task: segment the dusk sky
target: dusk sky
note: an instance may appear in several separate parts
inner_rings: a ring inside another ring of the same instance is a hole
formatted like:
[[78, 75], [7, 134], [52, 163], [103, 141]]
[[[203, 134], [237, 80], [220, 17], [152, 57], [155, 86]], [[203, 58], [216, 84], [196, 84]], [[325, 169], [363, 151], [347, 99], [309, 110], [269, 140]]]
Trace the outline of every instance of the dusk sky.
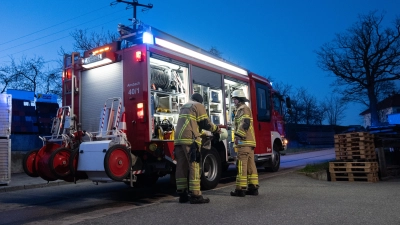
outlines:
[[[400, 1], [396, 0], [250, 0], [246, 1], [232, 0], [228, 1], [208, 0], [197, 1], [177, 0], [139, 0], [141, 4], [154, 4], [153, 9], [143, 12], [138, 7], [137, 18], [147, 24], [206, 50], [215, 47], [222, 53], [222, 57], [255, 73], [267, 77], [272, 77], [275, 82], [289, 83], [295, 88], [305, 87], [310, 94], [322, 100], [331, 93], [330, 84], [335, 80], [317, 66], [317, 57], [315, 53], [324, 43], [331, 42], [337, 33], [342, 33], [357, 21], [359, 14], [366, 14], [373, 10], [386, 11], [384, 24], [389, 26], [396, 16], [400, 16]], [[118, 22], [129, 26], [133, 13], [133, 8], [126, 9], [127, 5], [122, 3], [111, 6], [112, 0], [77, 0], [61, 1], [37, 0], [33, 1], [21, 0], [2, 0], [0, 6], [0, 63], [8, 63], [11, 56], [18, 60], [25, 56], [29, 58], [40, 55], [48, 62], [60, 59], [58, 52], [61, 46], [68, 52], [72, 51], [73, 40], [69, 34], [76, 29], [86, 29], [90, 32], [116, 32]], [[346, 117], [339, 125], [362, 125], [362, 119], [358, 114], [367, 108], [360, 105], [351, 104], [346, 111]]]

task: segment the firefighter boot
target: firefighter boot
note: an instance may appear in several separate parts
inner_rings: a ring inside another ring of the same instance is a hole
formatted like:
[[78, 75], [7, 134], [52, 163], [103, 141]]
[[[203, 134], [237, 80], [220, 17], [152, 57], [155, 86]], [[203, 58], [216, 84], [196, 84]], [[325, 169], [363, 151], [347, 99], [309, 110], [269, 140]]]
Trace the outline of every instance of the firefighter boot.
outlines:
[[257, 196], [258, 194], [258, 189], [255, 185], [251, 184], [248, 186], [248, 190], [244, 193], [247, 195], [252, 195]]
[[230, 194], [232, 196], [241, 197], [245, 197], [246, 193], [245, 194], [245, 190], [239, 190], [235, 189], [235, 191], [231, 191]]
[[199, 204], [208, 203], [210, 202], [209, 198], [205, 198], [201, 195], [191, 195], [189, 199], [191, 205], [192, 204]]
[[185, 190], [182, 192], [178, 193], [179, 197], [179, 203], [185, 203], [189, 201], [189, 196], [187, 191]]

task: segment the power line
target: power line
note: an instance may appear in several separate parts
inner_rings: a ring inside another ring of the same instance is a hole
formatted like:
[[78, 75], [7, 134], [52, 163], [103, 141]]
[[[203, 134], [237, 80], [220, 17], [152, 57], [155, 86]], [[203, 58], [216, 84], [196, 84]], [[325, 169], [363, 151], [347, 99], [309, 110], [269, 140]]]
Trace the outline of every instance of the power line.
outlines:
[[[52, 36], [59, 33], [64, 32], [73, 28], [75, 28], [82, 25], [87, 24], [89, 23], [103, 18], [104, 17], [100, 17], [83, 23], [81, 23], [78, 25], [70, 27], [66, 29], [64, 29], [60, 31], [52, 33], [48, 35], [43, 36], [28, 42], [23, 43], [18, 45], [15, 45], [11, 47], [5, 49], [1, 49], [0, 52], [2, 52], [11, 49], [34, 42], [45, 38], [51, 36]], [[120, 11], [114, 12], [107, 15], [106, 16], [118, 13], [122, 11], [121, 9]], [[38, 33], [39, 32], [35, 32], [31, 34]]]
[[94, 10], [88, 13], [83, 14], [74, 18], [70, 19], [67, 20], [57, 24], [51, 26], [34, 32], [20, 37], [3, 43], [0, 43], [0, 45], [2, 45], [13, 42], [20, 39], [27, 37], [32, 35], [43, 31], [60, 25], [65, 23], [76, 19], [89, 14], [96, 12], [110, 6], [104, 6], [104, 7]]
[[[55, 42], [60, 40], [63, 39], [70, 37], [72, 36], [68, 35], [63, 37], [62, 37], [55, 40], [50, 41], [42, 44], [37, 45], [33, 47], [16, 52], [8, 55], [2, 56], [0, 56], [0, 59], [4, 58], [8, 56], [12, 56], [26, 51], [31, 50], [38, 47]], [[118, 19], [120, 18], [116, 19], [110, 21], [106, 23], [102, 23], [101, 25], [93, 26], [94, 27], [87, 29], [89, 30], [102, 26], [103, 24], [112, 23], [110, 22], [115, 22], [116, 20], [120, 20]]]
[[[67, 20], [52, 26], [39, 30], [34, 32], [15, 39], [10, 41], [5, 42], [0, 44], [0, 46], [6, 44], [6, 43], [10, 43], [32, 35], [49, 29], [60, 25], [65, 23], [82, 17], [86, 15], [91, 14], [98, 11], [106, 8], [110, 6], [106, 6], [78, 16]], [[96, 19], [91, 20], [69, 28], [64, 30], [49, 34], [27, 42], [5, 49], [1, 50], [0, 52], [4, 52], [4, 51], [8, 50], [37, 41], [53, 35], [58, 34], [64, 31], [65, 30], [68, 30], [79, 26], [85, 24], [104, 18], [104, 14], [103, 16]], [[20, 51], [3, 56], [0, 56], [0, 59], [8, 56], [12, 56], [32, 49], [51, 43], [52, 43], [65, 38], [70, 37], [70, 35], [52, 40], [42, 44], [40, 44], [30, 48], [24, 49]], [[121, 18], [118, 18], [105, 23], [100, 24], [102, 25], [93, 26], [89, 29], [87, 30], [90, 30], [103, 25], [120, 19]], [[118, 13], [125, 10], [119, 10], [119, 11], [105, 15], [107, 16]], [[113, 6], [112, 2], [110, 5], [113, 7], [115, 4]]]

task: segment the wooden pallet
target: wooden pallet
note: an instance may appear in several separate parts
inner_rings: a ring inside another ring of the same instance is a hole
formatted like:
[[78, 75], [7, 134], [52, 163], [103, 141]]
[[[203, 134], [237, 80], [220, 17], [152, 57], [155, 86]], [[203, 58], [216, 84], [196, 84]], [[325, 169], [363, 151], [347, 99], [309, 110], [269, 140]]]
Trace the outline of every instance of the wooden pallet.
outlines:
[[363, 146], [344, 146], [336, 148], [335, 147], [335, 151], [345, 151], [343, 152], [352, 151], [362, 151], [375, 152], [375, 146], [371, 145], [369, 146], [365, 146], [361, 145]]
[[375, 146], [374, 142], [367, 142], [358, 141], [354, 142], [347, 142], [340, 145], [342, 147], [349, 147], [354, 148], [352, 147], [365, 148], [375, 148]]
[[337, 160], [343, 160], [364, 159], [376, 159], [375, 147], [374, 140], [374, 135], [367, 132], [352, 132], [354, 133], [339, 134], [335, 135], [335, 151]]
[[368, 132], [350, 132], [352, 133], [337, 134], [334, 136], [339, 138], [356, 137], [373, 137], [374, 135]]
[[339, 161], [335, 162], [330, 162], [329, 165], [329, 172], [332, 173], [377, 173], [379, 169], [378, 163], [376, 162], [350, 162]]
[[338, 134], [334, 135], [334, 143], [337, 144], [353, 142], [364, 142], [373, 143], [374, 141], [374, 135], [366, 132], [352, 132], [354, 133]]
[[347, 181], [354, 182], [358, 181], [367, 182], [376, 182], [380, 179], [379, 178], [377, 173], [365, 173], [367, 174], [359, 173], [330, 173], [331, 179], [331, 181]]
[[346, 143], [344, 144], [351, 143], [355, 143], [359, 142], [368, 143], [374, 143], [374, 138], [368, 137], [346, 137], [342, 138], [335, 138], [334, 141], [335, 144], [341, 144]]
[[335, 149], [335, 153], [337, 154], [354, 155], [354, 154], [361, 155], [365, 154], [366, 155], [376, 155], [375, 148], [363, 149], [365, 148], [337, 148], [339, 149]]
[[376, 154], [375, 152], [355, 151], [345, 151], [347, 152], [341, 151], [335, 151], [336, 159], [337, 160], [354, 160], [356, 159], [375, 160], [377, 159]]

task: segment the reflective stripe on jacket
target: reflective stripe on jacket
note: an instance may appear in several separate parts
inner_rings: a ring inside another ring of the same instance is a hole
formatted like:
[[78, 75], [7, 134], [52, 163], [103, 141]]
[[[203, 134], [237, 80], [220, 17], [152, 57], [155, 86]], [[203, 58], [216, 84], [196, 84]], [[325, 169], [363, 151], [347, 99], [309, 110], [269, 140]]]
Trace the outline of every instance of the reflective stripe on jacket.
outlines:
[[253, 124], [253, 119], [251, 109], [244, 103], [239, 103], [239, 106], [237, 107], [234, 121], [235, 129], [234, 133], [235, 137], [238, 137], [239, 141], [239, 143], [234, 147], [238, 147], [247, 146], [256, 147], [256, 143]]
[[206, 112], [205, 108], [200, 102], [190, 101], [181, 107], [178, 120], [174, 138], [174, 145], [191, 145], [195, 141], [198, 145], [200, 150], [201, 142], [201, 137], [200, 139], [201, 130], [204, 129], [213, 132], [217, 130], [217, 126], [211, 122]]

